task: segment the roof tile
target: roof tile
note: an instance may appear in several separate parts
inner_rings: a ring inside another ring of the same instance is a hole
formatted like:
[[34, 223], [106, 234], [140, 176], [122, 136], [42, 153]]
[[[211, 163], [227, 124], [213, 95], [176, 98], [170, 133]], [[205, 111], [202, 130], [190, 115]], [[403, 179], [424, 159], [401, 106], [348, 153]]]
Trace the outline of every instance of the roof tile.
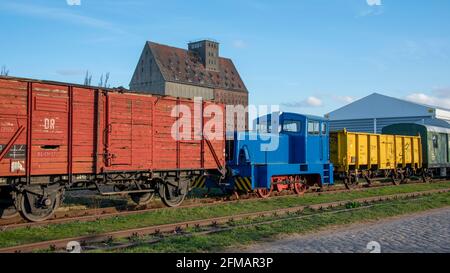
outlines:
[[192, 84], [205, 87], [223, 89], [244, 92], [248, 92], [248, 91], [233, 63], [230, 59], [219, 57], [219, 63], [220, 71], [207, 71], [200, 58], [196, 52], [186, 50], [156, 43], [148, 42], [150, 48], [166, 81], [188, 84]]

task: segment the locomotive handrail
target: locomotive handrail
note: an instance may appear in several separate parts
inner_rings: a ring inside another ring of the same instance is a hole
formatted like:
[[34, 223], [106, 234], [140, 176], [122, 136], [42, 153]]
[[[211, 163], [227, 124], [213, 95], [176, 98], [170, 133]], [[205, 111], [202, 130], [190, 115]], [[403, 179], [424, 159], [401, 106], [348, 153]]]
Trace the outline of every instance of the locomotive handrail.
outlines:
[[209, 150], [210, 150], [216, 164], [220, 173], [221, 173], [224, 178], [226, 174], [226, 170], [222, 165], [212, 145], [212, 144], [209, 139], [205, 136], [204, 139], [208, 146]]

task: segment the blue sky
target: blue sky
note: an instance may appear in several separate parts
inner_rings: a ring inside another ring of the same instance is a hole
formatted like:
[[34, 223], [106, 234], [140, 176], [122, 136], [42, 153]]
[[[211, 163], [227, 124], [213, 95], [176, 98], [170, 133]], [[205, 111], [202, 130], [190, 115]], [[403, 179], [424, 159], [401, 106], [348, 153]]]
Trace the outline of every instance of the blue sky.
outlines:
[[232, 58], [250, 92], [250, 104], [280, 104], [282, 110], [322, 115], [357, 99], [374, 92], [450, 108], [450, 0], [279, 0], [193, 0], [189, 1], [81, 0], [81, 5], [68, 5], [66, 0], [1, 0], [0, 5], [0, 22], [2, 38], [0, 44], [0, 66], [4, 64], [13, 76], [82, 83], [86, 69], [93, 73], [93, 83], [97, 83], [102, 73], [110, 72], [112, 86], [128, 85], [145, 41], [149, 40], [184, 48], [188, 41], [209, 37], [219, 41], [222, 56]]

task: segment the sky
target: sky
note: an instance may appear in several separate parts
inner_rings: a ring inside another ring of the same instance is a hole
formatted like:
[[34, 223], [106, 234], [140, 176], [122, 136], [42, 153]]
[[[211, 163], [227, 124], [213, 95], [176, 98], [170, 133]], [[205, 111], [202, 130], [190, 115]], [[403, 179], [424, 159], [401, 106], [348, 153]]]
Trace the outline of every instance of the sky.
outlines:
[[163, 0], [0, 0], [0, 66], [4, 66], [11, 76], [79, 83], [83, 83], [87, 70], [92, 74], [92, 84], [98, 83], [102, 74], [110, 73], [110, 86], [128, 86], [144, 44], [148, 40], [186, 49], [189, 41], [211, 38], [220, 42], [220, 55], [233, 60], [250, 93], [250, 103], [257, 105], [279, 104], [283, 111], [323, 115], [374, 92], [422, 103], [450, 108], [450, 1], [442, 0], [193, 0]]

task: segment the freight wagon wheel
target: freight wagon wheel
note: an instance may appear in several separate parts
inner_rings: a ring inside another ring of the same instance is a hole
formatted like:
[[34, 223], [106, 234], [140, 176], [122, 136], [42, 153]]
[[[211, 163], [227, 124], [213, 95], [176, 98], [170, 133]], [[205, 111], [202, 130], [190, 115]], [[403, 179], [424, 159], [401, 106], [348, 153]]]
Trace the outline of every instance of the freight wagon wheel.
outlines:
[[152, 201], [154, 197], [154, 193], [150, 193], [135, 193], [129, 194], [129, 195], [133, 202], [134, 202], [138, 205], [146, 205]]
[[19, 214], [15, 206], [14, 201], [11, 194], [12, 190], [13, 189], [9, 189], [4, 188], [0, 189], [0, 219], [9, 219], [17, 217]]
[[344, 180], [344, 184], [347, 190], [351, 190], [357, 188], [358, 184], [358, 183], [354, 177], [352, 176], [348, 177], [345, 177]]
[[392, 180], [393, 185], [399, 186], [397, 185], [399, 185], [405, 181], [405, 178], [403, 173], [398, 173], [396, 174], [392, 174], [391, 178]]
[[260, 188], [256, 189], [256, 194], [257, 192], [258, 197], [265, 199], [269, 197], [271, 196], [269, 195], [271, 195], [273, 191], [273, 187], [269, 188], [271, 189], [264, 188]]
[[422, 179], [424, 183], [428, 183], [432, 182], [433, 178], [433, 172], [429, 170], [426, 170], [422, 172]]
[[160, 187], [160, 195], [163, 202], [166, 206], [171, 207], [176, 207], [182, 204], [188, 192], [188, 183], [184, 182], [180, 182], [179, 186], [174, 185], [170, 183], [161, 184]]
[[54, 193], [45, 198], [41, 196], [27, 192], [26, 192], [19, 195], [19, 204], [21, 213], [24, 218], [28, 220], [33, 222], [37, 222], [44, 221], [50, 218], [54, 213], [61, 203], [61, 198], [62, 194], [59, 192]]
[[412, 180], [410, 178], [405, 176], [405, 177], [401, 182], [401, 184], [407, 184]]
[[14, 204], [10, 205], [0, 204], [0, 219], [10, 219], [15, 218], [19, 216], [19, 213], [16, 208]]
[[363, 177], [365, 180], [367, 184], [367, 187], [370, 187], [372, 184], [372, 178], [374, 177], [373, 173], [369, 170], [370, 171], [363, 172]]

